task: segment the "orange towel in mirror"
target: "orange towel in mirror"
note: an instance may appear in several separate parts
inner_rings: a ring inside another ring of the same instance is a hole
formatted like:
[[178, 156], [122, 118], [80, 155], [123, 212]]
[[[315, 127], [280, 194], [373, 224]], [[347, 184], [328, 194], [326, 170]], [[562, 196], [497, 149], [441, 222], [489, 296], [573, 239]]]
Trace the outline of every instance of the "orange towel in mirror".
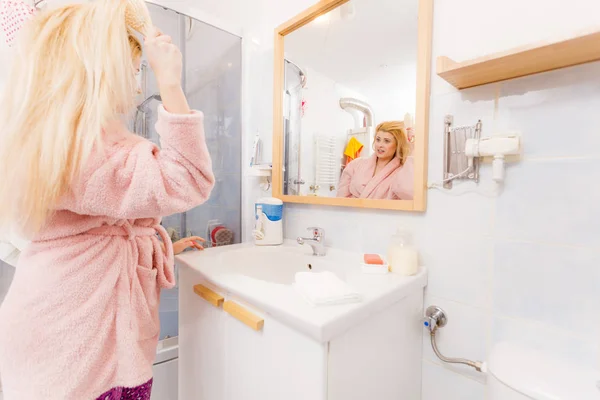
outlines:
[[351, 137], [348, 143], [344, 152], [344, 154], [346, 157], [346, 165], [353, 160], [359, 157], [362, 150], [364, 146], [355, 137]]

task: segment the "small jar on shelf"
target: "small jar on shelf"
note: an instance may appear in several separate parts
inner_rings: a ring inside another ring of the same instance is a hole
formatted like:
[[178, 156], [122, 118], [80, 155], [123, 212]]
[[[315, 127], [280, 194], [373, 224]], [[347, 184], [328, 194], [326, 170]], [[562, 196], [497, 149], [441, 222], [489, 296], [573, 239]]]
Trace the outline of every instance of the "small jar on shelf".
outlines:
[[389, 264], [390, 271], [396, 273], [407, 276], [415, 275], [418, 271], [418, 253], [412, 241], [412, 235], [406, 230], [402, 229], [398, 229], [396, 233], [391, 238], [388, 250], [387, 260]]

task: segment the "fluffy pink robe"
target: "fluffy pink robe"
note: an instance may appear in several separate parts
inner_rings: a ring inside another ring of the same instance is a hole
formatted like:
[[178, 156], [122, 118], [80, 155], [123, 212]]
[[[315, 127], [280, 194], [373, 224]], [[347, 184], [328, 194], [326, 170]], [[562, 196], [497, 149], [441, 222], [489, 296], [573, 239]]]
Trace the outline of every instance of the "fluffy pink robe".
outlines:
[[[168, 114], [161, 105], [156, 128], [161, 137], [162, 151], [150, 142], [130, 133], [121, 125], [104, 133], [104, 146], [94, 150], [81, 176], [62, 200], [55, 214], [20, 257], [13, 283], [0, 310], [0, 368], [5, 400], [93, 400], [114, 386], [133, 387], [143, 384], [151, 378], [159, 331], [158, 309], [160, 289], [175, 286], [173, 250], [165, 230], [160, 225], [160, 217], [185, 211], [204, 202], [208, 198], [214, 184], [211, 162], [204, 136], [202, 114], [178, 115]], [[159, 237], [167, 244], [163, 253]]]
[[400, 159], [396, 158], [392, 159], [385, 167], [374, 176], [373, 175], [375, 171], [377, 156], [374, 155], [368, 158], [360, 158], [350, 162], [344, 170], [340, 179], [337, 197], [369, 199], [402, 200], [412, 200], [414, 193], [414, 176], [413, 157], [408, 157], [404, 165], [400, 165]]

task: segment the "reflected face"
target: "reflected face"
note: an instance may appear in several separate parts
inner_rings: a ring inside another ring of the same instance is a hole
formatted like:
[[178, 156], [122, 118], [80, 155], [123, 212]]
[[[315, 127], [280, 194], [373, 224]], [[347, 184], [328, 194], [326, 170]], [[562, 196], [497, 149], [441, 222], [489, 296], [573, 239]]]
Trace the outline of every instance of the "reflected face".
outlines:
[[376, 135], [374, 143], [374, 151], [378, 158], [383, 159], [390, 159], [394, 157], [397, 147], [397, 142], [395, 138], [392, 134], [387, 132], [379, 131]]

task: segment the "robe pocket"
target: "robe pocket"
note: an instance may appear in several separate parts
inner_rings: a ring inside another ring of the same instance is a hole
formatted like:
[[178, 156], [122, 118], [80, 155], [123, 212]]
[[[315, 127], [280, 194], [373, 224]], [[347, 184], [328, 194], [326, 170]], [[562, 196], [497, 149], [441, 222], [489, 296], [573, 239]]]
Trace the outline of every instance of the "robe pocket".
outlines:
[[157, 269], [151, 269], [141, 266], [137, 266], [132, 289], [132, 311], [133, 327], [134, 331], [137, 335], [138, 340], [145, 340], [153, 338], [158, 335], [160, 330], [159, 315], [159, 304], [160, 288], [157, 282]]

